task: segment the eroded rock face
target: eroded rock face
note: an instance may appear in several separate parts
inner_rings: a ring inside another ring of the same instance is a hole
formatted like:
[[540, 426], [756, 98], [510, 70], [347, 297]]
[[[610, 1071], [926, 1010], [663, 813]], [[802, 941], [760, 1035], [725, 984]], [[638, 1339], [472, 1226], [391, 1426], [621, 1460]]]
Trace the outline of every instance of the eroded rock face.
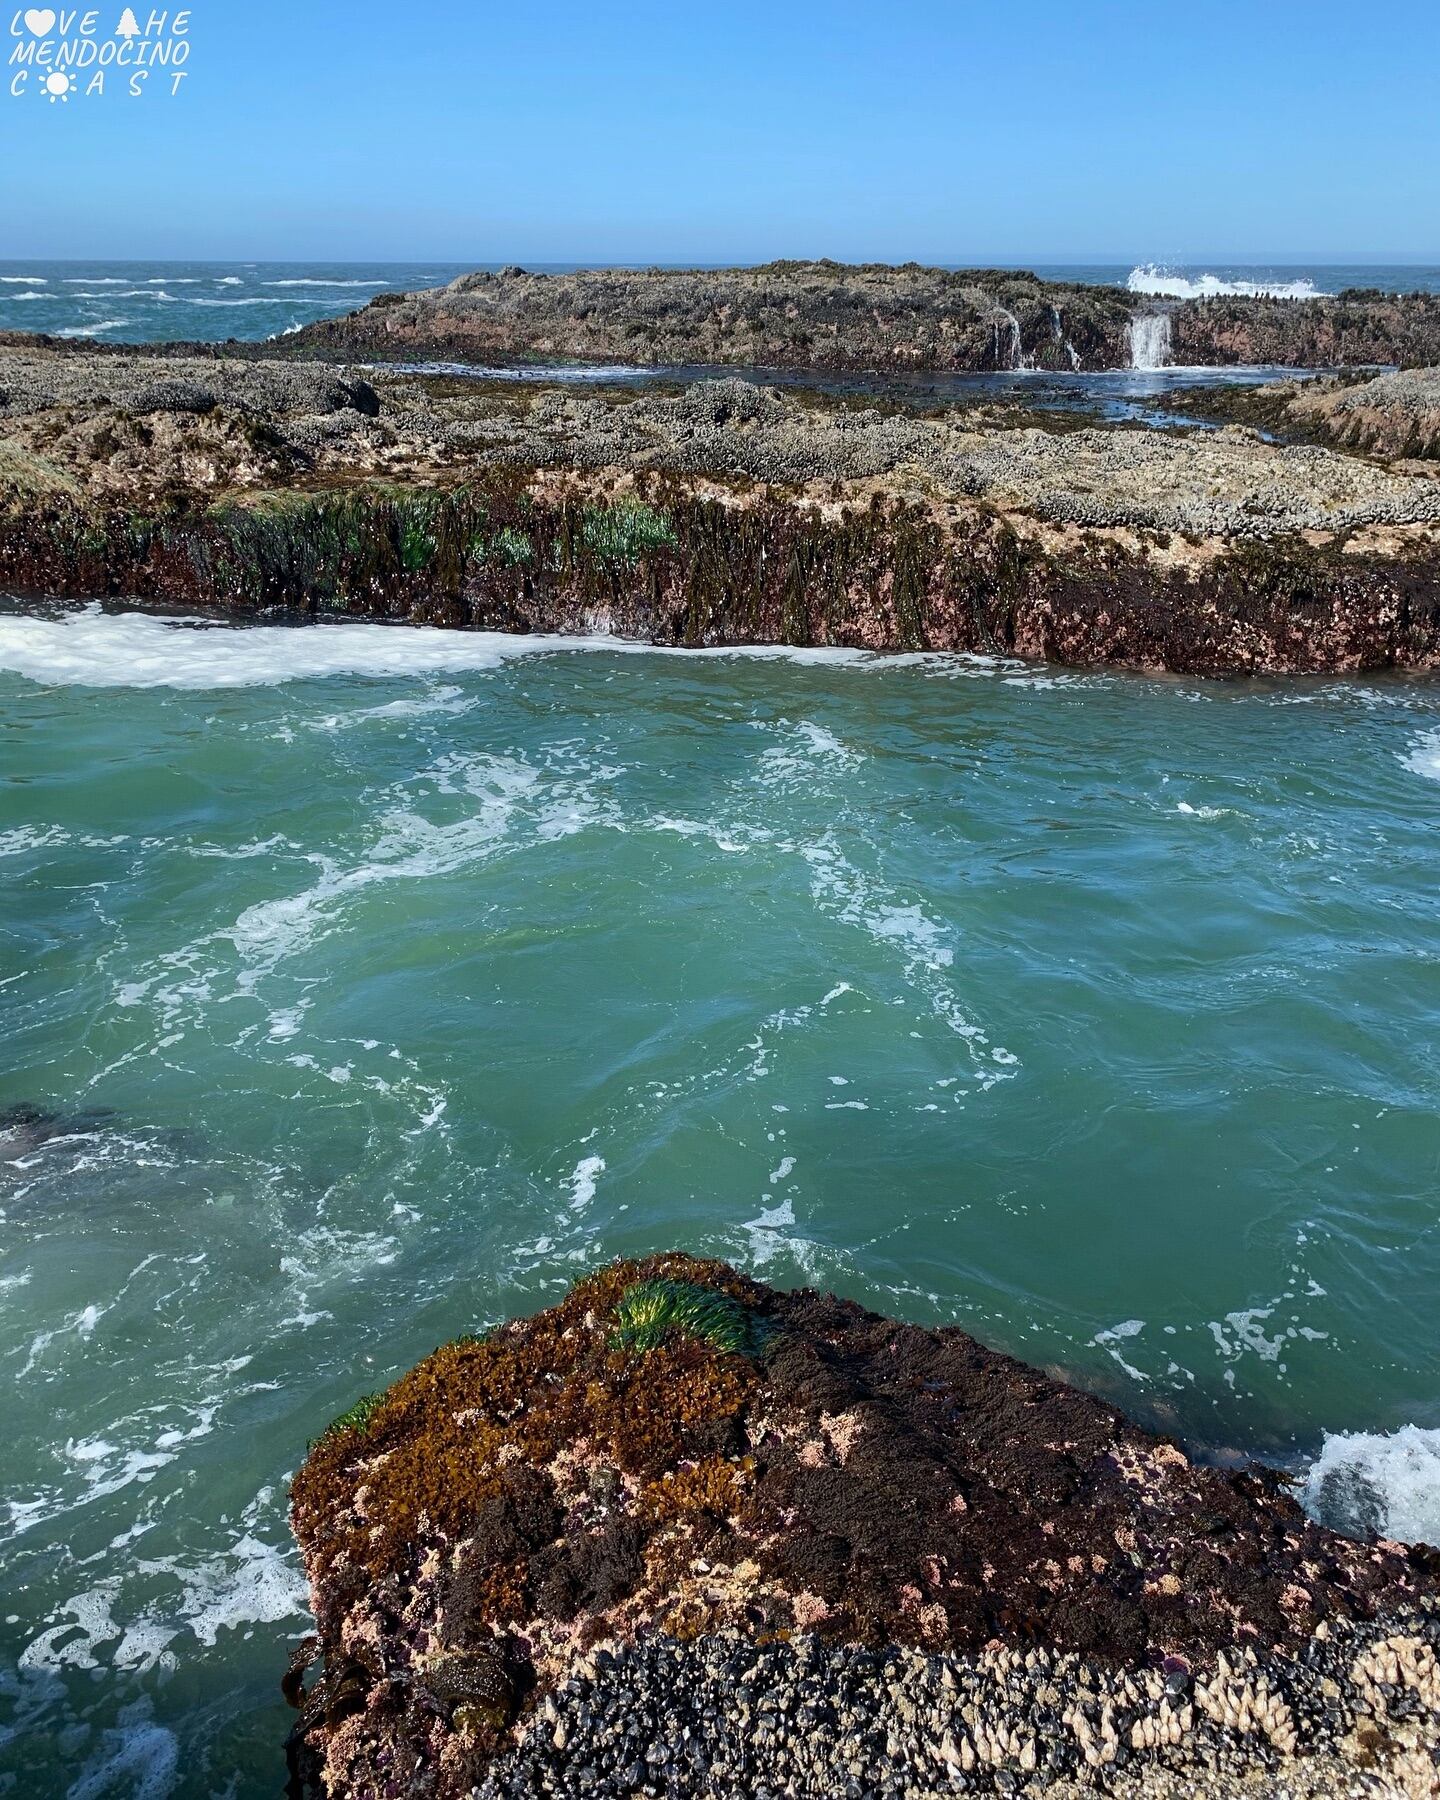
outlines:
[[[1400, 1632], [1406, 1647], [1375, 1650], [1382, 1680], [1395, 1657], [1426, 1708], [1440, 1706], [1434, 1667], [1436, 1557], [1394, 1545], [1350, 1543], [1307, 1521], [1277, 1476], [1207, 1469], [1097, 1400], [982, 1346], [959, 1330], [909, 1327], [829, 1296], [776, 1293], [719, 1264], [672, 1255], [602, 1269], [550, 1311], [444, 1348], [317, 1442], [294, 1484], [292, 1518], [309, 1575], [324, 1663], [292, 1743], [298, 1779], [334, 1797], [432, 1794], [573, 1792], [593, 1759], [610, 1792], [748, 1794], [753, 1775], [698, 1779], [692, 1759], [627, 1780], [635, 1748], [594, 1730], [624, 1711], [624, 1676], [606, 1673], [628, 1658], [634, 1705], [686, 1709], [665, 1669], [683, 1669], [693, 1690], [756, 1698], [740, 1669], [765, 1644], [830, 1659], [819, 1689], [844, 1696], [850, 1651], [882, 1657], [904, 1653], [938, 1723], [922, 1753], [967, 1775], [1013, 1764], [1018, 1776], [1109, 1768], [1122, 1723], [1129, 1752], [1171, 1752], [1197, 1731], [1260, 1731], [1271, 1756], [1334, 1748], [1347, 1729], [1337, 1706], [1323, 1735], [1282, 1670], [1326, 1661], [1313, 1647], [1352, 1634], [1350, 1660]], [[990, 1680], [1000, 1645], [1027, 1671], [1057, 1750], [1041, 1757], [1036, 1727], [965, 1725], [962, 1689]], [[637, 1295], [689, 1296], [649, 1335], [626, 1333]], [[793, 1731], [778, 1733], [768, 1776], [804, 1774], [806, 1751]], [[714, 1748], [736, 1736], [711, 1703]]]
[[1191, 390], [1183, 397], [1193, 414], [1252, 428], [1290, 440], [1325, 445], [1382, 460], [1402, 473], [1417, 474], [1425, 462], [1440, 459], [1440, 368], [1416, 368], [1363, 378], [1356, 374], [1270, 382], [1258, 385], [1217, 388], [1201, 395]]
[[1440, 367], [1390, 373], [1365, 382], [1340, 384], [1328, 382], [1294, 390], [1285, 402], [1284, 422], [1326, 443], [1390, 459], [1440, 459]]
[[1171, 313], [1173, 362], [1220, 366], [1266, 364], [1305, 368], [1397, 364], [1407, 369], [1440, 363], [1440, 296], [1425, 293], [1386, 294], [1377, 290], [1348, 290], [1338, 295], [1305, 300], [1217, 297], [1185, 302]]

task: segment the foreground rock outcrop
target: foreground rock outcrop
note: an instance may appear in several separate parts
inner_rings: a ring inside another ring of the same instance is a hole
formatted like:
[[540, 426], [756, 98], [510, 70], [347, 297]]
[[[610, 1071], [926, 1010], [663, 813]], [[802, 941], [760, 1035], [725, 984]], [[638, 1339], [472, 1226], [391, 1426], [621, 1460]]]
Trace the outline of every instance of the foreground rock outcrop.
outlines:
[[666, 644], [776, 643], [995, 653], [1203, 673], [1435, 667], [1440, 661], [1440, 484], [1426, 467], [1393, 468], [1323, 447], [1269, 444], [1248, 428], [1193, 433], [1053, 424], [1007, 408], [858, 407], [727, 378], [656, 391], [621, 387], [600, 393], [369, 370], [343, 365], [0, 349], [0, 585], [18, 592], [396, 620], [512, 631], [610, 632]]
[[409, 294], [385, 293], [351, 315], [315, 323], [282, 342], [280, 355], [500, 361], [540, 357], [619, 363], [864, 370], [1107, 369], [1132, 364], [1131, 324], [1148, 313], [1168, 314], [1174, 363], [1330, 366], [1363, 363], [1440, 364], [1440, 296], [1359, 290], [1303, 301], [1223, 297], [1174, 304], [1147, 300], [1119, 288], [1043, 280], [1028, 272], [786, 261], [753, 268], [701, 270], [599, 270], [540, 275], [517, 268], [466, 275], [444, 288]]
[[[296, 1658], [288, 1688], [301, 1713], [290, 1747], [294, 1791], [351, 1800], [385, 1796], [873, 1794], [1120, 1790], [1161, 1793], [1434, 1793], [1440, 1752], [1440, 1556], [1339, 1538], [1307, 1520], [1275, 1474], [1205, 1469], [1102, 1402], [983, 1347], [958, 1330], [909, 1327], [833, 1297], [772, 1291], [722, 1265], [673, 1254], [603, 1268], [547, 1313], [444, 1346], [384, 1394], [365, 1399], [315, 1443], [293, 1486], [292, 1517], [310, 1581], [318, 1638]], [[322, 1670], [303, 1692], [304, 1665], [318, 1657]], [[1254, 1788], [1271, 1771], [1289, 1785]]]

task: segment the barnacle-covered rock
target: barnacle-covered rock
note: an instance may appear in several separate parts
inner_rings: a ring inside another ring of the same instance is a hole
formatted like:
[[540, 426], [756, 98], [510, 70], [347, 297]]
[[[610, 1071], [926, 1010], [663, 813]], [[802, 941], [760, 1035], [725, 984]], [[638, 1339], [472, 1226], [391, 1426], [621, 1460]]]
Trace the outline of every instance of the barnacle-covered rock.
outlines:
[[[1099, 1400], [982, 1346], [959, 1330], [910, 1327], [830, 1296], [772, 1291], [723, 1264], [672, 1254], [601, 1268], [549, 1311], [447, 1345], [321, 1434], [294, 1483], [291, 1514], [307, 1567], [325, 1660], [291, 1743], [297, 1775], [337, 1800], [401, 1790], [456, 1800], [470, 1793], [736, 1794], [765, 1785], [810, 1795], [848, 1790], [843, 1742], [882, 1727], [889, 1776], [925, 1770], [947, 1792], [953, 1775], [983, 1790], [1114, 1776], [1125, 1763], [1251, 1769], [1275, 1759], [1340, 1758], [1352, 1742], [1378, 1767], [1424, 1756], [1438, 1706], [1435, 1555], [1339, 1538], [1309, 1521], [1273, 1472], [1208, 1469]], [[794, 1704], [751, 1714], [759, 1656]], [[875, 1675], [900, 1655], [907, 1681]], [[676, 1749], [634, 1761], [648, 1739]]]

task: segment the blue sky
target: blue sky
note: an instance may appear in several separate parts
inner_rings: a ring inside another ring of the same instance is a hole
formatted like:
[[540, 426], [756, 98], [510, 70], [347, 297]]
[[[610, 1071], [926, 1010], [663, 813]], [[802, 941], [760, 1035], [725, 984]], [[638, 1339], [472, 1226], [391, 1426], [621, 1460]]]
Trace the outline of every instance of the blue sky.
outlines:
[[[748, 261], [783, 255], [953, 262], [1365, 256], [1440, 261], [1440, 7], [1432, 0], [1108, 4], [1103, 0], [871, 0], [671, 1], [633, 4], [467, 0], [193, 0], [186, 81], [174, 97], [162, 70], [139, 101], [119, 91], [58, 104], [0, 87], [0, 255], [434, 259], [457, 261]], [[102, 36], [112, 32], [120, 4], [97, 0]], [[0, 0], [7, 60], [16, 0]]]

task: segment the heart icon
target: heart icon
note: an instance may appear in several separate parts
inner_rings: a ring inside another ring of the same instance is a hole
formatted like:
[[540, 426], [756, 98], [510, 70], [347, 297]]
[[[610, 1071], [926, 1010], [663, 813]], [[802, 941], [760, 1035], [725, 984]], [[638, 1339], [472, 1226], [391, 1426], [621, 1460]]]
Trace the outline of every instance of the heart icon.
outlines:
[[53, 29], [56, 19], [55, 11], [48, 9], [30, 9], [25, 12], [24, 17], [27, 28], [37, 37], [44, 37]]

